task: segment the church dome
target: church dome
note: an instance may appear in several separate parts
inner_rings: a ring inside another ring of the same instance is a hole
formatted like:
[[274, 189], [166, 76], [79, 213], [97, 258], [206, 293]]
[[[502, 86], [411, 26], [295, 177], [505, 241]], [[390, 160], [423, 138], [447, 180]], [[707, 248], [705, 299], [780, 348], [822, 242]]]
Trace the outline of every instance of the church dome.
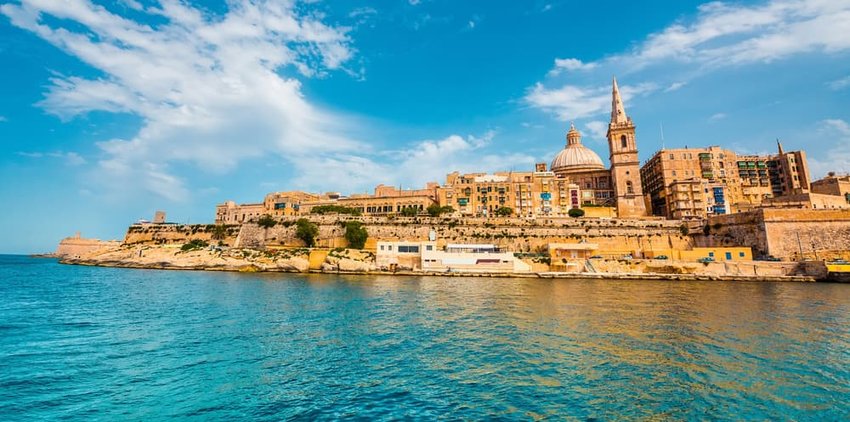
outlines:
[[551, 170], [556, 173], [565, 172], [591, 170], [599, 170], [606, 169], [601, 159], [595, 152], [581, 144], [581, 135], [571, 123], [571, 128], [567, 135], [567, 145], [554, 159], [551, 164]]

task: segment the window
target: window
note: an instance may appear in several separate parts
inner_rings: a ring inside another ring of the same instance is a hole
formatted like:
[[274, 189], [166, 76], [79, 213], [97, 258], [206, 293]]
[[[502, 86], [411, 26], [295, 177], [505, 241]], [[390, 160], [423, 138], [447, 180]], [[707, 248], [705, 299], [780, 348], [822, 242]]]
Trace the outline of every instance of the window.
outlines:
[[670, 154], [669, 157], [670, 160], [673, 160], [674, 158], [674, 154]]
[[385, 250], [385, 245], [381, 245], [380, 248], [380, 250]]
[[626, 135], [621, 135], [620, 139], [621, 141], [621, 147], [624, 149], [628, 147]]
[[709, 257], [714, 258], [715, 255], [714, 252], [709, 252]]
[[628, 194], [632, 194], [634, 193], [632, 181], [627, 181], [626, 184], [627, 192]]
[[433, 251], [433, 245], [426, 245], [426, 250], [429, 251]]
[[726, 258], [727, 260], [731, 260], [732, 258], [732, 253], [730, 252], [726, 252]]
[[418, 253], [419, 251], [419, 246], [411, 245], [399, 245], [398, 250], [399, 253]]
[[739, 257], [743, 258], [744, 256], [745, 258], [745, 253], [743, 252], [739, 252]]

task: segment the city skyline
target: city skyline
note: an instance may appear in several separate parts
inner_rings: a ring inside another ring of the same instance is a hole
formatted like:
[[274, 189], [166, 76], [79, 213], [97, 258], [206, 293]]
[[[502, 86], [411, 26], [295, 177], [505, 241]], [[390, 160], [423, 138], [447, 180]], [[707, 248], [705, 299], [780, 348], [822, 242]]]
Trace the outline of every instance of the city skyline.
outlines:
[[25, 1], [0, 5], [0, 58], [7, 70], [0, 109], [4, 183], [0, 195], [11, 208], [1, 227], [11, 235], [0, 242], [0, 252], [48, 251], [58, 239], [79, 230], [92, 237], [118, 238], [126, 224], [164, 208], [176, 221], [213, 221], [211, 206], [228, 198], [246, 202], [275, 190], [363, 192], [380, 183], [417, 188], [450, 172], [528, 170], [558, 154], [572, 120], [585, 137], [585, 143], [608, 164], [606, 135], [611, 75], [617, 75], [629, 113], [635, 119], [641, 164], [662, 148], [722, 146], [745, 154], [772, 152], [778, 137], [788, 150], [806, 149], [814, 180], [829, 171], [850, 171], [850, 67], [847, 60], [850, 42], [840, 35], [850, 30], [850, 1], [695, 2], [590, 5], [556, 1], [522, 4], [426, 1], [313, 3], [281, 6], [263, 2], [161, 2], [127, 0], [94, 4], [83, 0], [64, 3]]

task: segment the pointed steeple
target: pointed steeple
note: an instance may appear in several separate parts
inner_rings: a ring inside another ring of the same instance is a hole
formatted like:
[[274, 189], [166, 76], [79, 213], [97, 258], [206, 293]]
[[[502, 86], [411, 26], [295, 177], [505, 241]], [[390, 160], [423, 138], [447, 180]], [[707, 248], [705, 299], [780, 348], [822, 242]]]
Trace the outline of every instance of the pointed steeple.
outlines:
[[778, 151], [779, 155], [783, 155], [784, 153], [784, 151], [780, 140], [778, 138], [777, 141]]
[[619, 90], [617, 82], [616, 77], [613, 78], [612, 100], [611, 123], [616, 124], [627, 123], [628, 119], [622, 99]]

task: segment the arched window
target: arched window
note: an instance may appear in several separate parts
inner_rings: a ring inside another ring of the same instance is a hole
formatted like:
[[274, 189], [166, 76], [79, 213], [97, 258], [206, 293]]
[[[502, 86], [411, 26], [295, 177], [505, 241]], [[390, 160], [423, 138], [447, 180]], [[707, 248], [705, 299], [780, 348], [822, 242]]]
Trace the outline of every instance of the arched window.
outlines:
[[626, 182], [627, 194], [634, 194], [633, 185], [631, 181], [628, 181]]
[[626, 135], [621, 135], [621, 139], [620, 137], [621, 143], [621, 147], [624, 149], [628, 147], [627, 139]]

